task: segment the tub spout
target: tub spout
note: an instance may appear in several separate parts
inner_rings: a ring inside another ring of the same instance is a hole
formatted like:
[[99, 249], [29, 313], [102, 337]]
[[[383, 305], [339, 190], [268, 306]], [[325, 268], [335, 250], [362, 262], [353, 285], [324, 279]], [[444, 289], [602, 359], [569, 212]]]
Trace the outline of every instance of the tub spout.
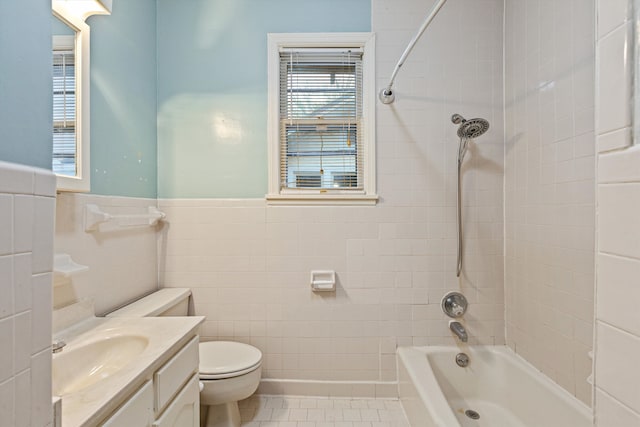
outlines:
[[449, 321], [449, 326], [452, 332], [463, 342], [467, 342], [468, 340], [468, 336], [466, 330], [463, 325], [459, 322], [455, 321]]

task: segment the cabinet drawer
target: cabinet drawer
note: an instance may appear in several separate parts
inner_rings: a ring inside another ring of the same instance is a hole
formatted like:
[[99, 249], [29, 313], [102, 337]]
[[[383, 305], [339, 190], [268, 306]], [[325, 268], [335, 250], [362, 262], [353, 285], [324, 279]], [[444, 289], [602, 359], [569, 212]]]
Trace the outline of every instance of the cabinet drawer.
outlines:
[[110, 417], [100, 426], [105, 427], [118, 427], [127, 426], [146, 427], [151, 426], [153, 419], [153, 388], [151, 380], [147, 382], [131, 397]]
[[199, 427], [199, 377], [196, 372], [191, 378], [182, 390], [178, 394], [171, 404], [167, 408], [161, 417], [153, 423], [153, 427]]
[[161, 413], [169, 402], [193, 374], [198, 372], [199, 356], [198, 337], [196, 336], [190, 341], [171, 359], [161, 368], [154, 374], [155, 394], [155, 410], [156, 416]]

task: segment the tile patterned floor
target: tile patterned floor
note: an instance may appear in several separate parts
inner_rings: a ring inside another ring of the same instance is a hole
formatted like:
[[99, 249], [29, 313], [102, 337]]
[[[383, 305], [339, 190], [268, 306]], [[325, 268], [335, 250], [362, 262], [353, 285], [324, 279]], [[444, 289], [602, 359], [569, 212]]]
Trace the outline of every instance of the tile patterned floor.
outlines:
[[250, 398], [239, 402], [239, 406], [242, 420], [242, 427], [410, 427], [398, 400], [384, 399], [315, 398], [305, 397], [254, 395]]

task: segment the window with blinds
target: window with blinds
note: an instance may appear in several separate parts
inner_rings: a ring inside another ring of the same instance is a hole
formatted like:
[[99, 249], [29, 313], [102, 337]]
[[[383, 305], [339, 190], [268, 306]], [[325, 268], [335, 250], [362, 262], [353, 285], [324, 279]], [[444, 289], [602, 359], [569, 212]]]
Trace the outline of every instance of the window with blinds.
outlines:
[[69, 176], [77, 176], [76, 120], [76, 81], [75, 58], [73, 50], [53, 50], [53, 155], [52, 168], [54, 173]]
[[280, 191], [291, 189], [348, 190], [363, 191], [363, 142], [364, 132], [362, 124], [363, 114], [363, 54], [360, 48], [284, 48], [279, 52], [280, 76], [279, 88], [280, 144]]
[[268, 53], [268, 191], [266, 198], [269, 204], [310, 205], [374, 205], [377, 201], [375, 178], [375, 39], [374, 33], [269, 33], [267, 37]]

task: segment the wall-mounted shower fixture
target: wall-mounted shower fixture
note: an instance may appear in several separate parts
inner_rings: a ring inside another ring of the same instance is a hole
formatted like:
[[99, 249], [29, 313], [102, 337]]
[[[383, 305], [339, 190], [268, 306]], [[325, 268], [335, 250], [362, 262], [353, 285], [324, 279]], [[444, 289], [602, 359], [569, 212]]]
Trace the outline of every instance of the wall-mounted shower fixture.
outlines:
[[[468, 302], [465, 296], [459, 292], [451, 291], [444, 296], [441, 302], [441, 306], [444, 313], [453, 319], [460, 318], [465, 314], [468, 306]], [[466, 330], [460, 322], [453, 320], [449, 321], [449, 328], [461, 341], [466, 343], [468, 340], [468, 335]]]
[[480, 118], [476, 118], [468, 120], [458, 114], [454, 114], [451, 119], [454, 124], [460, 124], [457, 134], [460, 138], [464, 138], [471, 139], [478, 137], [484, 134], [489, 128], [489, 123], [487, 120]]
[[417, 42], [431, 22], [435, 17], [447, 0], [439, 0], [437, 4], [433, 8], [425, 20], [416, 34], [405, 49], [392, 73], [389, 84], [380, 91], [379, 98], [383, 104], [391, 104], [395, 99], [395, 95], [392, 89], [394, 81], [399, 70], [403, 65], [405, 61]]
[[462, 268], [463, 248], [462, 225], [462, 200], [461, 177], [461, 169], [463, 161], [467, 151], [469, 141], [484, 134], [489, 128], [489, 122], [481, 118], [476, 118], [467, 120], [459, 114], [454, 114], [451, 118], [452, 123], [459, 125], [457, 134], [460, 139], [457, 162], [457, 238], [458, 242], [457, 253], [457, 261], [456, 274], [459, 278]]
[[441, 302], [441, 306], [444, 313], [448, 316], [452, 318], [461, 318], [466, 312], [468, 306], [468, 302], [465, 296], [458, 292], [453, 291], [446, 294], [443, 298]]
[[465, 343], [468, 342], [468, 335], [465, 328], [464, 327], [461, 323], [457, 321], [451, 320], [449, 323], [450, 330], [459, 338], [461, 342]]

